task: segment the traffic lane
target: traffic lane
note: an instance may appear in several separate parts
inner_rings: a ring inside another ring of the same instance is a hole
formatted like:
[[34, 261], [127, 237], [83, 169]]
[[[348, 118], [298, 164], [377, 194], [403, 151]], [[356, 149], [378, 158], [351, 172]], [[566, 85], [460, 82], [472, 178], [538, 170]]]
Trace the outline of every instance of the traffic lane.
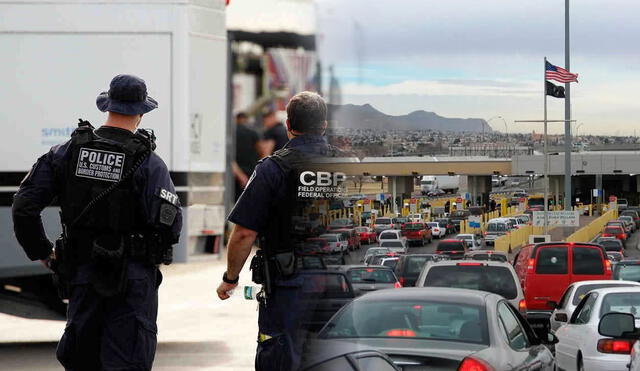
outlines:
[[626, 241], [625, 246], [625, 257], [628, 258], [640, 259], [640, 252], [639, 248], [640, 240], [640, 231], [635, 231], [637, 232], [632, 233], [628, 240]]
[[[407, 254], [431, 254], [435, 253], [438, 243], [443, 239], [455, 238], [456, 234], [450, 234], [440, 239], [434, 238], [432, 242], [421, 246], [418, 244], [411, 244], [408, 248]], [[362, 264], [365, 255], [367, 250], [372, 247], [378, 247], [378, 243], [373, 243], [375, 244], [362, 245], [361, 248], [353, 251], [350, 251], [346, 259], [347, 264]], [[482, 250], [489, 249], [493, 249], [493, 247], [488, 247], [484, 244], [483, 240], [478, 248]]]

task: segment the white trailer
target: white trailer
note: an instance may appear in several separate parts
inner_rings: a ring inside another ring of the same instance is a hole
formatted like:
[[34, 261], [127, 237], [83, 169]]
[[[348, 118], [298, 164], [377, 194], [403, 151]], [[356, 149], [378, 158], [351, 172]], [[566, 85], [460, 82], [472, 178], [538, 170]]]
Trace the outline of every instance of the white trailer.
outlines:
[[[142, 126], [153, 129], [157, 137], [157, 152], [167, 163], [183, 206], [185, 224], [180, 243], [174, 249], [174, 261], [183, 262], [212, 255], [212, 244], [223, 235], [227, 139], [227, 50], [224, 0], [120, 0], [116, 1], [40, 0], [0, 0], [0, 82], [0, 127], [4, 137], [0, 150], [0, 251], [0, 295], [8, 293], [1, 288], [24, 292], [28, 288], [27, 279], [39, 275], [38, 288], [44, 284], [47, 272], [38, 262], [30, 262], [18, 244], [12, 231], [11, 200], [21, 180], [38, 157], [53, 145], [67, 141], [79, 118], [87, 119], [97, 127], [102, 124], [105, 117], [94, 105], [97, 94], [107, 89], [112, 76], [123, 73], [135, 74], [146, 80], [150, 95], [159, 102], [159, 108], [144, 117]], [[54, 240], [60, 232], [57, 207], [45, 208], [43, 219], [49, 239]]]
[[445, 175], [440, 176], [423, 176], [421, 179], [421, 193], [426, 194], [432, 191], [438, 190], [442, 190], [447, 193], [451, 193], [453, 194], [457, 193], [460, 186], [460, 176], [458, 175], [449, 176]]

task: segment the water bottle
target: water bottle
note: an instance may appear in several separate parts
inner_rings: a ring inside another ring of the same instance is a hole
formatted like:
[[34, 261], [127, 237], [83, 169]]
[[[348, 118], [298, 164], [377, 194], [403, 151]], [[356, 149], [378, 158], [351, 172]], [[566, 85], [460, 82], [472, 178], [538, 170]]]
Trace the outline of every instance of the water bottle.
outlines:
[[247, 285], [245, 286], [237, 287], [233, 290], [228, 291], [227, 293], [230, 297], [232, 299], [256, 300], [258, 293], [262, 290], [262, 286], [253, 286]]

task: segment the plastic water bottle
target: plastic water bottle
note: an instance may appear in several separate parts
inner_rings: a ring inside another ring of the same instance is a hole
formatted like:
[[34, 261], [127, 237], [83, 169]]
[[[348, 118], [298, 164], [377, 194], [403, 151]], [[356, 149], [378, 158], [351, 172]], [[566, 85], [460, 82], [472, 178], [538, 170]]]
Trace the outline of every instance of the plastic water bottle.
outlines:
[[230, 299], [256, 300], [258, 293], [262, 290], [262, 286], [253, 286], [247, 285], [245, 286], [241, 286], [237, 287], [233, 290], [228, 291], [227, 293], [230, 297]]

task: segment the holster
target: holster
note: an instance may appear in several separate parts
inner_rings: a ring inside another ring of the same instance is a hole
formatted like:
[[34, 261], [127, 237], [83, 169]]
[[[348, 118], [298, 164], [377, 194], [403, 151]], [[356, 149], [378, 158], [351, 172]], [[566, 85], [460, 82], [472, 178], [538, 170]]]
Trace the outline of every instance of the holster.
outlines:
[[55, 257], [51, 262], [50, 268], [54, 272], [52, 277], [54, 285], [57, 289], [58, 295], [62, 300], [69, 299], [70, 293], [70, 279], [72, 274], [71, 270], [72, 268], [69, 259], [69, 247], [66, 238], [62, 234], [55, 242]]
[[162, 264], [167, 265], [171, 264], [173, 257], [173, 249], [168, 236], [158, 232], [153, 232], [151, 233], [135, 233], [129, 236], [127, 240], [128, 245], [130, 248], [130, 255], [132, 260], [144, 263], [145, 264]]
[[110, 297], [123, 294], [126, 290], [127, 276], [127, 268], [128, 256], [123, 236], [116, 234], [105, 234], [94, 239], [91, 247], [90, 260], [89, 262], [91, 267], [90, 274], [90, 282], [97, 293], [104, 297]]

